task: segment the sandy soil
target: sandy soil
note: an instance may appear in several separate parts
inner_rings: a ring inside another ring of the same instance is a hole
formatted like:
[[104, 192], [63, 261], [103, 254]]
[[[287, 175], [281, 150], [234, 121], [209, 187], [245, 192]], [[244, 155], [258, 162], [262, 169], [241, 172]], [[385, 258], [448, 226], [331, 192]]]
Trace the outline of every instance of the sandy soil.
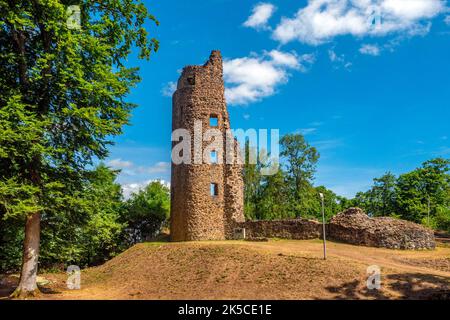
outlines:
[[[322, 242], [318, 240], [304, 241], [272, 240], [268, 242], [253, 242], [243, 241], [164, 243], [159, 242], [139, 244], [101, 266], [82, 271], [82, 289], [69, 291], [65, 286], [66, 274], [42, 274], [51, 283], [41, 286], [43, 293], [37, 299], [450, 299], [450, 248], [442, 246], [433, 251], [404, 251], [363, 247], [332, 242], [328, 242], [328, 259], [324, 262]], [[367, 267], [373, 265], [380, 266], [382, 283], [380, 290], [369, 290], [366, 285]], [[5, 275], [0, 283], [0, 297], [6, 297], [17, 282], [17, 278]]]

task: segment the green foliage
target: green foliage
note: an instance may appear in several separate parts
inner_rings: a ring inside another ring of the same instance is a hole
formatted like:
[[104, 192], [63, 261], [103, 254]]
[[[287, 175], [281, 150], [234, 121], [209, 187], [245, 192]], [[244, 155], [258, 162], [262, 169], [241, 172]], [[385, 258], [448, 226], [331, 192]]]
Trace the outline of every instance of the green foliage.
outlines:
[[436, 218], [432, 216], [428, 217], [424, 217], [422, 218], [420, 223], [425, 226], [432, 229], [436, 229], [438, 228], [438, 224]]
[[[30, 173], [30, 169], [24, 167], [24, 163], [30, 163], [42, 152], [47, 152], [49, 149], [39, 142], [39, 137], [43, 135], [45, 122], [34, 117], [33, 113], [27, 109], [26, 105], [20, 102], [20, 95], [16, 94], [3, 101], [4, 105], [0, 104], [0, 203], [0, 207], [5, 213], [3, 218], [25, 218], [30, 212], [34, 212], [42, 210], [42, 204], [39, 200], [41, 193], [41, 188], [33, 184], [27, 177]], [[1, 104], [2, 97], [0, 97]]]
[[261, 164], [256, 164], [250, 163], [250, 156], [251, 151], [254, 155], [258, 152], [254, 148], [250, 148], [249, 141], [246, 141], [244, 150], [245, 154], [245, 158], [243, 174], [243, 178], [245, 183], [244, 192], [244, 212], [246, 217], [250, 219], [256, 219], [258, 212], [256, 207], [258, 203], [261, 196], [260, 194], [261, 188], [260, 189], [261, 181], [262, 177], [260, 173]]
[[0, 273], [4, 273], [2, 272], [17, 270], [21, 263], [22, 259], [22, 245], [24, 238], [24, 234], [23, 221], [16, 219], [3, 219], [0, 210]]
[[[64, 211], [56, 212], [47, 209], [42, 217], [42, 223], [40, 266], [44, 268], [64, 268], [71, 264], [82, 266], [97, 265], [111, 258], [136, 242], [144, 241], [148, 237], [155, 235], [168, 220], [170, 205], [170, 197], [168, 188], [158, 182], [152, 182], [147, 187], [135, 194], [128, 200], [124, 202], [120, 185], [115, 182], [118, 172], [110, 169], [102, 164], [86, 174], [87, 178], [83, 183], [82, 191], [77, 194], [78, 201], [70, 206], [64, 206]], [[23, 221], [19, 218], [4, 219], [5, 211], [1, 211], [0, 221], [0, 272], [18, 270], [21, 262], [23, 233]]]
[[90, 215], [85, 228], [85, 241], [84, 249], [89, 253], [85, 256], [89, 257], [88, 263], [92, 263], [102, 259], [108, 258], [108, 253], [118, 251], [118, 239], [124, 226], [118, 222], [120, 217], [120, 211], [123, 205], [122, 198], [121, 186], [115, 182], [118, 172], [110, 170], [105, 166], [101, 164], [92, 173], [90, 177], [91, 182], [86, 189], [85, 194], [88, 207], [88, 211]]
[[389, 172], [379, 178], [374, 178], [374, 186], [369, 191], [358, 193], [355, 198], [356, 206], [363, 208], [370, 216], [390, 216], [395, 215], [397, 208], [397, 194], [396, 190], [397, 178], [391, 173]]
[[283, 136], [280, 142], [281, 146], [281, 156], [285, 161], [286, 186], [289, 190], [288, 194], [290, 197], [289, 206], [289, 210], [294, 216], [298, 217], [310, 211], [312, 206], [312, 183], [316, 169], [317, 163], [320, 156], [315, 148], [310, 146], [301, 134], [289, 134], [284, 136]]
[[[0, 1], [0, 133], [0, 177], [1, 251], [12, 265], [16, 264], [19, 249], [7, 247], [23, 238], [19, 227], [29, 215], [40, 213], [42, 232], [42, 266], [58, 261], [88, 264], [103, 259], [116, 250], [116, 238], [123, 226], [117, 222], [118, 209], [121, 205], [119, 187], [113, 183], [114, 174], [102, 166], [90, 172], [94, 159], [106, 158], [112, 136], [120, 134], [124, 125], [128, 123], [133, 105], [126, 100], [131, 88], [139, 82], [138, 69], [124, 64], [133, 48], [142, 59], [148, 59], [152, 51], [157, 51], [159, 44], [157, 40], [149, 38], [146, 28], [149, 21], [159, 24], [140, 0], [87, 0], [80, 3], [64, 0], [26, 1]], [[69, 17], [68, 8], [70, 4], [80, 4], [82, 25], [80, 29], [71, 29], [67, 23]]]
[[127, 226], [125, 231], [127, 243], [132, 244], [143, 241], [156, 235], [161, 229], [167, 221], [169, 217], [170, 207], [170, 192], [168, 188], [158, 181], [154, 181], [147, 185], [144, 189], [132, 194], [130, 199], [125, 204], [121, 219]]
[[249, 219], [265, 220], [297, 218], [297, 217], [321, 219], [321, 205], [319, 193], [324, 193], [326, 208], [325, 213], [328, 218], [340, 211], [347, 200], [336, 195], [324, 187], [315, 188], [312, 184], [319, 156], [316, 149], [310, 146], [301, 135], [286, 135], [281, 140], [282, 149], [281, 156], [285, 159], [284, 163], [274, 175], [264, 176], [259, 173], [263, 167], [262, 163], [254, 164], [248, 164], [250, 148], [247, 142], [246, 147], [246, 160], [244, 170], [244, 200], [245, 216]]
[[106, 260], [121, 250], [121, 236], [124, 225], [119, 222], [122, 200], [121, 187], [115, 181], [118, 172], [110, 170], [101, 163], [97, 168], [89, 173], [82, 192], [79, 195], [78, 205], [63, 214], [44, 216], [42, 223], [47, 228], [43, 228], [41, 257], [43, 265], [50, 265], [55, 261], [63, 261], [67, 263], [73, 263], [81, 266], [97, 264]]
[[244, 169], [244, 200], [245, 216], [249, 219], [267, 220], [296, 218], [297, 217], [321, 219], [321, 202], [319, 196], [320, 192], [324, 195], [325, 213], [327, 221], [334, 215], [348, 208], [357, 206], [365, 210], [371, 216], [387, 216], [404, 219], [423, 224], [431, 228], [450, 231], [450, 160], [439, 158], [425, 162], [422, 167], [397, 177], [389, 172], [379, 178], [375, 178], [372, 188], [366, 192], [359, 192], [354, 199], [347, 199], [339, 196], [322, 186], [314, 187], [313, 182], [316, 166], [319, 156], [315, 148], [310, 146], [301, 135], [285, 135], [281, 140], [281, 155], [284, 161], [282, 166], [274, 175], [264, 176], [260, 175], [261, 164], [248, 164], [250, 148], [246, 143], [246, 161]]
[[[54, 212], [48, 208], [42, 216], [41, 226], [42, 224], [40, 264], [43, 268], [62, 267], [72, 264], [83, 266], [101, 263], [122, 250], [124, 246], [122, 242], [123, 236], [124, 224], [120, 222], [120, 213], [123, 205], [120, 185], [114, 182], [118, 173], [109, 169], [102, 164], [87, 174], [88, 178], [84, 181], [82, 191], [77, 193], [78, 199], [76, 203], [72, 202], [72, 207], [63, 206], [63, 211]], [[15, 218], [4, 219], [0, 220], [0, 266], [0, 270], [17, 270], [20, 266], [22, 250], [23, 232], [23, 219]], [[58, 206], [53, 206], [52, 209], [58, 210]]]
[[259, 194], [259, 197], [254, 218], [261, 220], [280, 219], [289, 217], [290, 213], [288, 205], [288, 193], [286, 193], [285, 174], [280, 168], [274, 175], [271, 175], [262, 177]]
[[378, 179], [374, 179], [374, 185], [368, 192], [359, 192], [353, 201], [352, 205], [361, 207], [374, 216], [393, 216], [423, 224], [431, 228], [450, 231], [450, 177], [449, 173], [450, 169], [450, 160], [440, 158], [436, 158], [423, 163], [422, 167], [401, 175], [397, 178], [393, 175], [389, 173]]
[[313, 205], [309, 214], [310, 217], [315, 218], [320, 220], [322, 219], [321, 214], [321, 202], [320, 198], [315, 195], [322, 193], [324, 196], [324, 205], [325, 219], [328, 221], [331, 217], [344, 210], [346, 203], [347, 199], [343, 197], [338, 196], [332, 191], [323, 186], [318, 187], [314, 188], [314, 192], [312, 196]]
[[417, 222], [421, 222], [422, 218], [428, 215], [428, 209], [431, 216], [436, 216], [438, 211], [444, 212], [450, 205], [450, 161], [442, 158], [438, 158], [426, 162], [419, 168], [409, 173], [401, 175], [398, 180], [397, 187], [399, 212], [403, 218]]
[[450, 207], [438, 206], [436, 208], [434, 219], [435, 217], [437, 228], [450, 232]]

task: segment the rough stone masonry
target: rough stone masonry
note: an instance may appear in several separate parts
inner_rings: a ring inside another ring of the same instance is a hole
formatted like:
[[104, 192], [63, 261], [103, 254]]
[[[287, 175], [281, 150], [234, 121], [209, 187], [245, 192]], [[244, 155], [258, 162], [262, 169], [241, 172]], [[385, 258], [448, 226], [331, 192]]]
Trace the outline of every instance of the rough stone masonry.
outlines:
[[328, 234], [332, 239], [353, 244], [375, 247], [383, 247], [393, 249], [407, 249], [411, 250], [434, 249], [436, 245], [434, 235], [432, 230], [412, 222], [388, 217], [369, 217], [364, 211], [359, 208], [350, 208], [343, 212], [338, 214], [332, 218], [328, 226]]
[[[186, 129], [194, 139], [201, 139], [200, 143], [206, 148], [211, 142], [194, 135], [194, 123], [200, 121], [202, 125], [202, 131], [213, 128], [219, 130], [223, 135], [222, 143], [216, 154], [217, 159], [216, 163], [190, 163], [172, 164], [171, 179], [171, 207], [170, 228], [172, 241], [213, 240], [229, 239], [233, 237], [233, 231], [237, 223], [244, 222], [243, 205], [243, 184], [242, 165], [234, 163], [226, 164], [225, 155], [226, 131], [230, 129], [230, 123], [224, 93], [222, 58], [219, 51], [212, 51], [209, 60], [202, 66], [186, 66], [183, 71], [178, 81], [177, 88], [173, 96], [172, 117], [172, 131], [179, 129]], [[192, 141], [191, 146], [191, 154], [195, 154], [194, 145], [196, 141]], [[233, 152], [237, 155], [239, 147], [236, 142]]]

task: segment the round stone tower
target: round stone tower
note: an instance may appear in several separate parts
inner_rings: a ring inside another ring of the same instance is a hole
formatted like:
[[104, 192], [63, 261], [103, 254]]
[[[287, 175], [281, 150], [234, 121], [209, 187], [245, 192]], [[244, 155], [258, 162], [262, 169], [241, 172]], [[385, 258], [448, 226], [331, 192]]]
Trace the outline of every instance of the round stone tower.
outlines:
[[[242, 165], [235, 162], [231, 163], [226, 161], [227, 138], [229, 134], [230, 124], [224, 94], [224, 88], [222, 59], [219, 51], [212, 51], [209, 60], [202, 66], [189, 66], [185, 67], [178, 81], [177, 89], [173, 95], [172, 124], [172, 130], [185, 129], [189, 132], [191, 139], [190, 147], [191, 155], [191, 163], [172, 164], [171, 181], [171, 207], [170, 228], [172, 241], [209, 240], [220, 240], [232, 238], [235, 224], [244, 221], [243, 208], [243, 188]], [[203, 134], [211, 129], [219, 133], [222, 139], [208, 138]], [[233, 148], [233, 154], [237, 157], [239, 145], [233, 140], [235, 144]], [[205, 154], [210, 156], [208, 161], [204, 162]], [[211, 142], [216, 146], [211, 149]], [[173, 146], [178, 143], [174, 140]]]

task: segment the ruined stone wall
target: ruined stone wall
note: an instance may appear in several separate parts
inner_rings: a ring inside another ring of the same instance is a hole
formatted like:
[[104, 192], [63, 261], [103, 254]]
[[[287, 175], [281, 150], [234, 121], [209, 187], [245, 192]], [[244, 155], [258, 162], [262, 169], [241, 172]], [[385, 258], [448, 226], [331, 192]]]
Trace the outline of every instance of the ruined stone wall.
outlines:
[[352, 244], [369, 246], [374, 247], [383, 247], [393, 249], [435, 249], [435, 240], [433, 231], [420, 225], [408, 221], [386, 217], [372, 218], [368, 216], [359, 208], [351, 208], [333, 217], [328, 226], [328, 236], [332, 239]]
[[303, 240], [320, 238], [322, 234], [322, 224], [316, 221], [304, 219], [292, 219], [288, 220], [279, 220], [267, 221], [263, 220], [259, 221], [249, 221], [239, 224], [240, 228], [245, 228], [245, 237], [249, 239], [256, 238], [275, 238], [288, 239]]
[[[374, 247], [382, 247], [391, 249], [414, 250], [431, 249], [435, 249], [435, 239], [433, 231], [418, 224], [403, 220], [386, 217], [371, 218], [358, 208], [352, 208], [334, 216], [326, 226], [327, 239], [358, 245]], [[290, 220], [258, 221], [248, 221], [238, 224], [238, 228], [245, 228], [245, 236], [247, 239], [258, 238], [274, 238], [304, 240], [309, 239], [322, 238], [322, 224], [316, 221], [303, 219], [294, 219]], [[243, 233], [236, 233], [234, 238], [241, 238]]]
[[[172, 130], [183, 128], [190, 132], [192, 139], [191, 148], [192, 162], [195, 157], [202, 159], [202, 151], [207, 154], [211, 148], [206, 148], [215, 140], [203, 141], [201, 134], [195, 136], [198, 142], [204, 147], [199, 151], [195, 146], [194, 131], [199, 129], [201, 133], [210, 128], [210, 116], [216, 116], [219, 124], [213, 128], [219, 130], [222, 136], [222, 141], [216, 141], [217, 151], [218, 163], [196, 163], [176, 165], [172, 162], [171, 193], [171, 240], [176, 241], [201, 240], [217, 240], [226, 239], [232, 232], [235, 221], [243, 221], [243, 195], [242, 166], [237, 164], [225, 164], [226, 135], [230, 125], [224, 94], [222, 59], [219, 51], [213, 51], [207, 63], [202, 66], [189, 66], [185, 67], [178, 81], [177, 89], [173, 96], [173, 111]], [[216, 183], [218, 187], [218, 196], [210, 196], [210, 183]], [[196, 120], [201, 120], [201, 129], [193, 127]]]

